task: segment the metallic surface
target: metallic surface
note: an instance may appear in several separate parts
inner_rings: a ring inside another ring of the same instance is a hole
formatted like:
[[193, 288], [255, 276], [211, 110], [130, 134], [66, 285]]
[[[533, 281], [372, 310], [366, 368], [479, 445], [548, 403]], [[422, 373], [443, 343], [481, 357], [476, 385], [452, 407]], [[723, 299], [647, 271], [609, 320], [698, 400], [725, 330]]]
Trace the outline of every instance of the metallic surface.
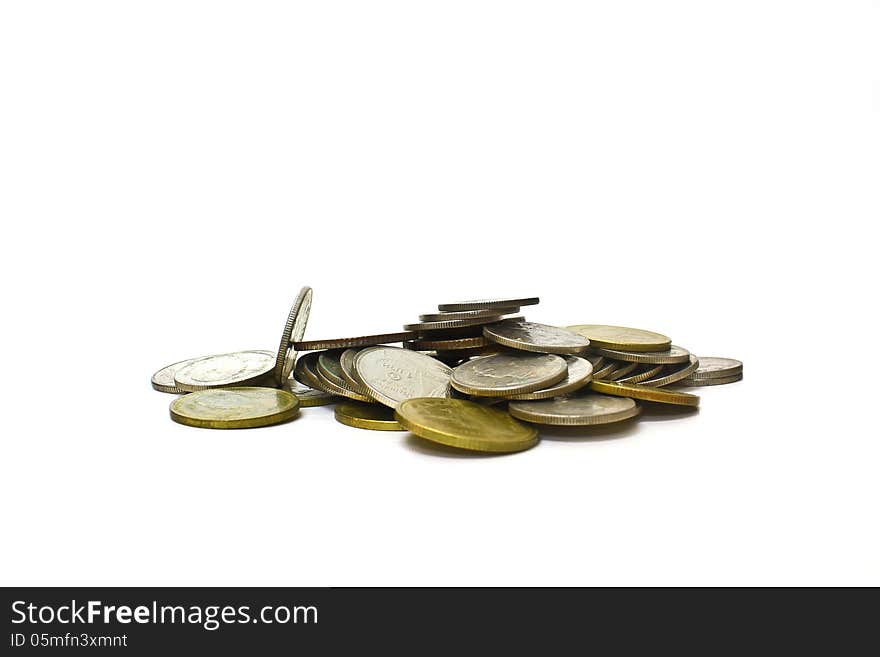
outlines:
[[438, 340], [427, 339], [425, 340], [415, 340], [405, 343], [403, 347], [420, 351], [440, 350], [447, 351], [481, 348], [491, 343], [483, 336], [474, 337], [454, 339]]
[[177, 371], [175, 375], [175, 387], [189, 392], [213, 388], [248, 385], [259, 380], [274, 369], [276, 354], [268, 351], [252, 350], [209, 356], [193, 360], [190, 364]]
[[743, 365], [741, 361], [733, 359], [716, 357], [701, 357], [699, 360], [699, 366], [690, 378], [697, 380], [700, 379], [725, 378], [743, 373]]
[[193, 362], [203, 357], [193, 358], [177, 362], [166, 366], [154, 373], [151, 378], [151, 385], [157, 391], [175, 394], [186, 394], [185, 390], [179, 388], [175, 385], [174, 376], [179, 370]]
[[415, 333], [409, 331], [401, 332], [343, 338], [321, 340], [299, 341], [294, 341], [294, 348], [299, 351], [308, 351], [330, 349], [342, 349], [354, 347], [361, 347], [403, 342], [404, 341], [414, 339], [419, 336]]
[[421, 397], [448, 397], [450, 393], [450, 380], [453, 370], [438, 360], [418, 352], [401, 348], [381, 346], [364, 349], [355, 356], [354, 367], [357, 377], [366, 387], [371, 397], [377, 401], [393, 408], [406, 399]]
[[296, 359], [296, 352], [292, 346], [291, 342], [301, 340], [304, 334], [311, 307], [313, 292], [309, 286], [303, 286], [292, 304], [285, 324], [276, 358], [274, 373], [276, 383], [281, 386], [289, 377], [294, 367]]
[[374, 403], [345, 402], [335, 407], [335, 419], [340, 423], [356, 428], [383, 431], [405, 431], [404, 427], [397, 422], [394, 415], [394, 410], [383, 405]]
[[485, 337], [499, 344], [516, 349], [535, 352], [576, 355], [584, 353], [590, 345], [589, 340], [572, 331], [544, 324], [535, 323], [517, 319], [508, 319], [483, 328], [483, 333]]
[[512, 353], [501, 353], [482, 357], [463, 363], [454, 369], [451, 381], [452, 386], [459, 391], [471, 395], [500, 397], [531, 392], [552, 386], [565, 378], [568, 370], [565, 360], [559, 356], [550, 354]]
[[593, 380], [590, 384], [592, 390], [599, 393], [667, 404], [689, 406], [695, 407], [699, 405], [699, 397], [688, 393], [673, 391], [667, 389], [635, 384], [625, 384], [614, 382]]
[[463, 319], [433, 321], [413, 323], [404, 325], [404, 330], [419, 331], [424, 331], [470, 327], [482, 325], [500, 321], [504, 316], [501, 314], [496, 314], [483, 317], [479, 317]]
[[621, 378], [611, 379], [621, 383], [642, 383], [660, 374], [665, 367], [662, 365], [645, 365], [643, 370], [634, 374]]
[[673, 345], [667, 350], [651, 352], [635, 352], [604, 348], [600, 347], [596, 349], [596, 353], [619, 361], [659, 365], [685, 363], [689, 360], [690, 352], [683, 348]]
[[513, 307], [518, 307], [531, 305], [535, 305], [539, 303], [539, 297], [533, 297], [529, 298], [518, 298], [496, 299], [475, 300], [446, 304], [442, 304], [438, 305], [438, 310], [446, 312], [455, 312], [495, 308], [495, 309]]
[[567, 366], [567, 376], [552, 386], [531, 392], [512, 395], [507, 395], [510, 400], [541, 400], [569, 394], [585, 386], [592, 380], [593, 365], [586, 359], [575, 356], [563, 356]]
[[641, 410], [640, 406], [632, 399], [590, 393], [582, 395], [538, 401], [513, 401], [508, 406], [508, 412], [518, 419], [534, 423], [564, 426], [592, 426], [613, 423], [635, 417]]
[[421, 314], [419, 317], [420, 321], [426, 322], [481, 318], [512, 314], [520, 311], [516, 305], [512, 307], [505, 307], [453, 312], [444, 312]]
[[246, 387], [238, 388], [213, 389], [198, 391], [175, 399], [169, 407], [171, 418], [178, 423], [202, 428], [227, 429], [260, 427], [287, 421], [298, 415], [299, 400], [289, 392], [272, 388]]
[[638, 363], [618, 363], [618, 367], [605, 376], [603, 380], [615, 381], [628, 375], [638, 368]]
[[671, 341], [667, 336], [657, 333], [640, 329], [608, 325], [581, 324], [569, 326], [567, 328], [589, 339], [594, 346], [633, 352], [658, 351], [669, 349], [671, 345]]
[[723, 385], [736, 382], [743, 379], [743, 374], [741, 373], [725, 377], [721, 377], [698, 379], [687, 378], [680, 381], [681, 384], [688, 387], [710, 386], [717, 385]]
[[299, 401], [300, 408], [321, 406], [339, 402], [341, 398], [318, 389], [307, 386], [299, 382], [292, 378], [289, 378], [282, 387], [283, 390], [290, 392], [296, 396]]
[[690, 355], [688, 364], [683, 367], [654, 378], [641, 382], [646, 385], [656, 387], [663, 387], [684, 379], [694, 372], [698, 368], [699, 362], [696, 356]]

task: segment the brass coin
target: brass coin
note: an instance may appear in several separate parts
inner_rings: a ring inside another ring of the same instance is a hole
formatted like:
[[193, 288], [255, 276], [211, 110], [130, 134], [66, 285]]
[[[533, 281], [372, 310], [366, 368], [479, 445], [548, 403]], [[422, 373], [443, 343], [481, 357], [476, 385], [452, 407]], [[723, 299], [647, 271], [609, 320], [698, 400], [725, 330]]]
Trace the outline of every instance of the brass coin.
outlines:
[[742, 374], [743, 370], [743, 365], [741, 361], [727, 358], [711, 357], [701, 357], [699, 360], [699, 366], [690, 378], [696, 380], [700, 379], [725, 378]]
[[419, 316], [420, 321], [425, 322], [443, 321], [465, 319], [469, 319], [491, 317], [512, 314], [520, 311], [519, 307], [514, 306], [479, 310], [474, 310], [454, 312], [444, 312], [423, 314]]
[[686, 378], [680, 381], [680, 384], [689, 387], [721, 385], [727, 384], [739, 381], [743, 379], [743, 374], [741, 373], [726, 377], [722, 377], [699, 379]]
[[600, 347], [596, 349], [596, 353], [620, 361], [650, 364], [671, 364], [684, 363], [688, 362], [690, 354], [686, 349], [673, 345], [668, 349], [663, 351], [641, 352], [635, 352], [604, 348]]
[[626, 384], [615, 382], [593, 380], [590, 384], [591, 389], [597, 392], [610, 395], [674, 405], [699, 406], [699, 397], [688, 393], [673, 391], [667, 389], [635, 384]]
[[462, 449], [484, 452], [505, 453], [521, 451], [534, 446], [538, 441], [538, 431], [533, 427], [520, 423], [504, 411], [466, 400], [445, 398], [414, 398], [400, 402], [394, 415], [399, 423], [414, 434], [425, 439], [445, 445]]
[[151, 378], [151, 385], [157, 391], [175, 394], [184, 394], [188, 391], [179, 388], [175, 385], [174, 376], [179, 370], [200, 358], [192, 358], [168, 365], [154, 373]]
[[624, 363], [622, 364], [618, 363], [618, 367], [605, 376], [603, 380], [615, 381], [628, 375], [634, 371], [638, 367], [638, 363]]
[[531, 392], [506, 396], [512, 400], [541, 400], [569, 394], [587, 385], [592, 378], [593, 367], [587, 359], [575, 356], [563, 356], [567, 366], [567, 375], [559, 382], [549, 387]]
[[292, 393], [298, 398], [300, 408], [321, 406], [339, 402], [341, 398], [326, 392], [305, 385], [290, 377], [281, 388], [284, 390]]
[[577, 355], [585, 352], [590, 345], [589, 340], [572, 331], [548, 325], [525, 321], [517, 318], [502, 321], [483, 328], [483, 333], [485, 337], [499, 344], [516, 349], [534, 352], [560, 354]]
[[415, 340], [405, 343], [403, 347], [423, 351], [437, 350], [450, 351], [479, 348], [487, 346], [491, 342], [482, 336], [465, 338], [440, 340], [424, 339], [426, 340]]
[[448, 397], [450, 393], [451, 368], [436, 359], [418, 352], [395, 347], [377, 346], [364, 349], [355, 356], [354, 367], [358, 379], [362, 382], [374, 400], [393, 408], [405, 399], [421, 397]]
[[299, 407], [299, 400], [289, 392], [272, 388], [246, 387], [201, 390], [175, 399], [169, 407], [171, 418], [176, 422], [190, 426], [217, 429], [251, 428], [280, 423], [291, 419], [297, 415]]
[[592, 426], [613, 423], [635, 417], [641, 410], [640, 406], [632, 399], [590, 393], [581, 395], [537, 401], [513, 401], [508, 406], [508, 412], [518, 419], [533, 423], [562, 426]]
[[495, 397], [503, 397], [530, 392], [546, 388], [557, 383], [566, 377], [568, 369], [565, 361], [559, 356], [551, 354], [536, 354], [519, 352], [490, 355], [474, 359], [460, 365], [453, 370], [451, 381], [452, 386], [461, 392], [472, 395]]
[[342, 349], [397, 343], [418, 338], [417, 334], [409, 331], [401, 332], [344, 338], [322, 340], [294, 341], [294, 348], [299, 351], [307, 351], [331, 349]]
[[653, 366], [647, 365], [642, 371], [622, 378], [617, 378], [611, 379], [621, 383], [642, 383], [656, 376], [664, 369], [664, 365], [657, 365]]
[[197, 359], [175, 372], [175, 387], [189, 392], [214, 388], [237, 386], [246, 386], [262, 379], [274, 369], [276, 354], [268, 351], [254, 350], [215, 355]]
[[645, 330], [625, 327], [606, 325], [581, 324], [565, 327], [589, 339], [593, 346], [632, 352], [659, 351], [670, 349], [671, 341], [668, 337], [661, 334]]
[[335, 406], [335, 419], [340, 423], [357, 428], [384, 431], [405, 431], [404, 427], [395, 420], [394, 411], [386, 406], [375, 403], [346, 402]]
[[641, 382], [645, 385], [656, 387], [663, 387], [682, 380], [686, 378], [696, 370], [699, 364], [699, 360], [694, 355], [690, 355], [688, 364], [680, 368], [658, 377]]
[[539, 303], [539, 297], [525, 298], [490, 299], [466, 301], [448, 304], [442, 304], [438, 305], [438, 310], [446, 312], [454, 312], [486, 309], [493, 308], [497, 309], [501, 308], [518, 307], [531, 305], [535, 305]]
[[291, 307], [283, 330], [279, 347], [277, 352], [274, 373], [276, 383], [281, 386], [289, 377], [295, 364], [296, 354], [291, 342], [301, 340], [304, 334], [310, 311], [313, 293], [311, 287], [305, 286], [300, 290]]

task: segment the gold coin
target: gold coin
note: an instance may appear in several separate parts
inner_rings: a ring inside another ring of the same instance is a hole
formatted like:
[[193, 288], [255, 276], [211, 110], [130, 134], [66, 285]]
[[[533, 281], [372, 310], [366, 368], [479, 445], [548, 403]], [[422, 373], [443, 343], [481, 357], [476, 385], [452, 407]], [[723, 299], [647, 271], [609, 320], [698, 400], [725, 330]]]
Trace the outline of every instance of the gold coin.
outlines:
[[248, 387], [238, 387], [201, 390], [175, 399], [169, 407], [171, 418], [178, 423], [202, 428], [223, 429], [250, 428], [271, 425], [287, 421], [296, 416], [299, 409], [299, 400], [289, 392], [272, 388]]
[[379, 404], [371, 404], [355, 402], [346, 402], [335, 406], [335, 419], [340, 423], [357, 428], [384, 431], [405, 431], [404, 427], [395, 420], [394, 411], [386, 406]]
[[594, 371], [592, 376], [593, 380], [604, 380], [615, 370], [619, 368], [621, 364], [615, 361], [609, 361], [606, 363], [601, 363], [598, 365], [594, 365]]
[[521, 451], [534, 446], [538, 441], [538, 430], [522, 423], [503, 411], [466, 400], [446, 398], [413, 398], [404, 400], [397, 406], [395, 417], [402, 426], [416, 435], [428, 440], [456, 448], [484, 452], [504, 453]]
[[594, 380], [590, 384], [591, 389], [597, 392], [610, 395], [674, 405], [699, 406], [699, 397], [691, 394], [643, 385]]
[[593, 346], [634, 352], [661, 351], [669, 349], [671, 345], [671, 341], [667, 336], [657, 333], [640, 329], [607, 325], [582, 324], [565, 327], [568, 329], [588, 338]]

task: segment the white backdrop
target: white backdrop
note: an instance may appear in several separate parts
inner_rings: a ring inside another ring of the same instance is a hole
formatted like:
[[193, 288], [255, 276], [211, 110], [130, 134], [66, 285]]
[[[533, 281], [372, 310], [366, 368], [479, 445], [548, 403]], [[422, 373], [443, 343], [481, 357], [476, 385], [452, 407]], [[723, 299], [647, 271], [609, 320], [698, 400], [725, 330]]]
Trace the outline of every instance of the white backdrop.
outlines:
[[[4, 330], [1, 583], [11, 585], [880, 584], [878, 445], [873, 409], [876, 267], [880, 133], [880, 11], [876, 2], [468, 2], [20, 2], [0, 7], [0, 214], [3, 220]], [[173, 398], [150, 389], [152, 371], [183, 358], [238, 349], [275, 348], [291, 301], [303, 283], [316, 290], [307, 338], [397, 329], [441, 302], [511, 293], [542, 296], [526, 318], [549, 323], [615, 323], [659, 330], [698, 354], [737, 357], [746, 363], [743, 383], [702, 390], [702, 410], [693, 416], [658, 416], [592, 439], [549, 434], [529, 452], [491, 459], [442, 453], [407, 435], [354, 430], [334, 422], [330, 408], [307, 409], [292, 424], [239, 432], [196, 430], [171, 423], [166, 407]]]

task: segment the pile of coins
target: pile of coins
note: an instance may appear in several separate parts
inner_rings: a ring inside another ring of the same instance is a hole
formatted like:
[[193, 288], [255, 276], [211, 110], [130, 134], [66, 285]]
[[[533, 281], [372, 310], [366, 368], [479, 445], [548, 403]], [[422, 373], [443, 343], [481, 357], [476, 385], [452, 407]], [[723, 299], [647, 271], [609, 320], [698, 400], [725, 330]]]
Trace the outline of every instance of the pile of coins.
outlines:
[[241, 351], [186, 360], [166, 366], [151, 377], [155, 390], [183, 395], [171, 402], [170, 415], [177, 423], [206, 428], [248, 428], [280, 423], [296, 418], [303, 407], [336, 404], [335, 417], [340, 423], [362, 429], [410, 432], [426, 440], [459, 449], [500, 453], [520, 451], [536, 445], [539, 439], [537, 425], [592, 427], [630, 420], [641, 412], [643, 402], [689, 407], [698, 407], [700, 397], [669, 385], [688, 387], [727, 384], [742, 379], [742, 362], [731, 359], [694, 356], [664, 335], [646, 330], [598, 324], [576, 324], [564, 328], [526, 321], [519, 309], [540, 303], [537, 297], [478, 300], [438, 305], [438, 311], [420, 315], [418, 322], [405, 324], [401, 332], [320, 340], [303, 340], [314, 293], [304, 286], [290, 309], [277, 351]]

